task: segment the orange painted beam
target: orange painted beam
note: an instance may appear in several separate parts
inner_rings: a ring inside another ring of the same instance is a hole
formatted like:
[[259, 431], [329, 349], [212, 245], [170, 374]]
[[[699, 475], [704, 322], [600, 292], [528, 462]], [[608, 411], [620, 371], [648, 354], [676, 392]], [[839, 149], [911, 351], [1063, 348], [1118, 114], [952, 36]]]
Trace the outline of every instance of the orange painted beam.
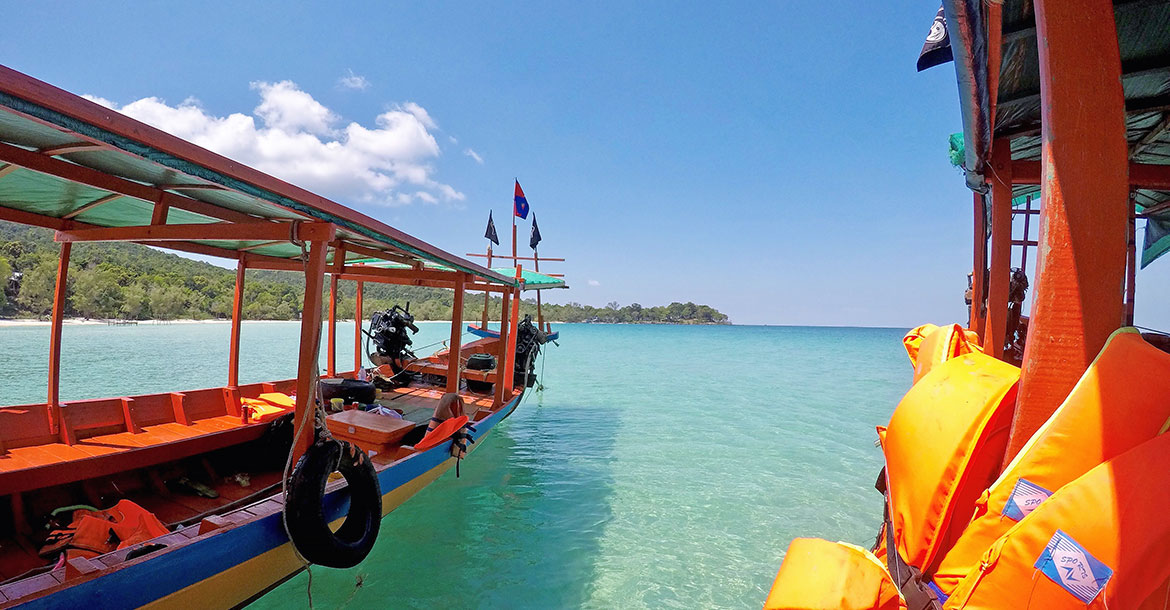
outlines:
[[974, 224], [972, 290], [972, 301], [969, 317], [968, 328], [976, 333], [982, 343], [985, 337], [984, 318], [984, 286], [987, 263], [987, 246], [986, 217], [983, 194], [975, 192], [973, 198]]
[[170, 208], [167, 204], [160, 201], [154, 204], [151, 221], [151, 225], [166, 225]]
[[354, 356], [354, 372], [358, 371], [363, 366], [363, 335], [362, 331], [364, 318], [363, 311], [363, 303], [364, 281], [356, 281], [355, 310]]
[[[1131, 162], [1128, 166], [1128, 183], [1130, 187], [1154, 190], [1170, 190], [1170, 165], [1162, 165], [1146, 164]], [[1041, 185], [1041, 162], [1037, 161], [1015, 160], [1013, 164], [1014, 183], [1028, 185]]]
[[[430, 269], [409, 269], [387, 268], [359, 265], [346, 265], [340, 272], [344, 278], [354, 279], [363, 277], [369, 281], [385, 281], [385, 283], [399, 283], [392, 280], [402, 280], [410, 282], [421, 280], [428, 280], [453, 284], [461, 273], [452, 271], [442, 271]], [[475, 276], [475, 280], [482, 280], [482, 276]], [[505, 283], [500, 286], [507, 286]]]
[[303, 302], [296, 386], [295, 427], [294, 433], [305, 426], [294, 448], [294, 463], [306, 451], [313, 441], [314, 410], [316, 395], [314, 381], [317, 375], [319, 348], [321, 339], [322, 295], [329, 239], [311, 242], [305, 270], [305, 289]]
[[7, 207], [0, 205], [0, 219], [25, 225], [36, 226], [57, 230], [70, 229], [79, 226], [91, 226], [74, 221], [25, 211]]
[[507, 321], [510, 315], [512, 291], [504, 293], [502, 297], [501, 322], [499, 343], [501, 351], [497, 360], [497, 371], [502, 372], [503, 376], [498, 376], [499, 381], [494, 385], [495, 395], [495, 405], [498, 407], [503, 405], [506, 398], [505, 386], [508, 381], [508, 372], [512, 367], [512, 362], [514, 358], [514, 347], [509, 353], [509, 347], [512, 333], [509, 332]]
[[401, 253], [366, 247], [350, 243], [346, 243], [345, 248], [350, 252], [364, 256], [409, 265], [419, 265], [419, 261]]
[[489, 264], [492, 257], [508, 260], [531, 261], [560, 262], [565, 262], [566, 258], [536, 257], [512, 256], [496, 254], [489, 256], [485, 254], [473, 253], [468, 253], [467, 256], [482, 258], [486, 257], [489, 258]]
[[1015, 415], [1013, 420], [1006, 460], [1011, 459], [1065, 398], [1109, 337], [1122, 324], [1129, 182], [1124, 99], [1113, 3], [1107, 0], [1089, 0], [1073, 3], [1051, 0], [1035, 0], [1041, 93], [1042, 144], [1041, 163], [1041, 218], [1037, 252], [1038, 269]]
[[338, 277], [335, 273], [330, 275], [330, 287], [328, 309], [327, 346], [326, 356], [327, 362], [327, 368], [326, 373], [328, 377], [334, 377], [336, 374], [336, 326], [337, 304]]
[[[505, 367], [505, 390], [510, 394], [514, 388], [515, 355], [517, 339], [517, 332], [521, 300], [518, 288], [514, 293], [511, 302], [510, 312], [506, 312], [508, 316], [508, 337], [505, 349], [505, 353], [511, 362]], [[517, 264], [515, 279], [519, 280], [522, 274], [522, 265]]]
[[460, 356], [461, 348], [461, 339], [463, 328], [464, 276], [461, 272], [457, 277], [454, 288], [453, 307], [451, 320], [450, 339], [448, 347], [450, 356], [448, 364], [446, 392], [458, 392], [460, 380], [460, 370], [462, 363]]
[[245, 272], [247, 267], [245, 257], [241, 255], [238, 261], [233, 304], [229, 351], [229, 361], [228, 386], [233, 388], [239, 385], [239, 369], [243, 298], [245, 286]]
[[1001, 139], [993, 142], [990, 167], [993, 171], [988, 172], [991, 189], [991, 230], [990, 261], [984, 348], [984, 353], [1002, 359], [1006, 340], [1011, 268], [1012, 198], [1012, 167], [1009, 141]]
[[[395, 285], [420, 286], [447, 289], [454, 289], [454, 280], [444, 281], [425, 279], [412, 279], [404, 277], [394, 278], [362, 273], [352, 273], [348, 272], [337, 275], [338, 279], [343, 280], [361, 281], [373, 283]], [[506, 286], [485, 284], [477, 282], [466, 281], [464, 285], [464, 292], [493, 292], [504, 293], [511, 289]], [[255, 268], [269, 268], [261, 266]]]
[[1002, 3], [990, 2], [985, 5], [985, 14], [987, 49], [987, 83], [989, 110], [989, 124], [995, 126], [998, 101], [999, 83], [1002, 61], [1003, 32]]
[[[224, 240], [237, 240], [244, 241], [290, 239], [293, 235], [293, 223], [250, 222], [246, 223], [220, 223], [155, 225], [59, 230], [54, 239], [59, 242], [100, 241], [163, 241]], [[304, 241], [317, 241], [331, 239], [335, 230], [331, 223], [312, 222], [300, 224], [295, 230], [298, 237]]]
[[252, 269], [275, 270], [300, 272], [304, 272], [304, 264], [298, 259], [284, 259], [245, 252], [243, 256], [248, 268]]
[[62, 418], [59, 390], [60, 372], [61, 340], [64, 310], [66, 305], [66, 296], [69, 264], [71, 252], [71, 244], [65, 243], [61, 245], [58, 269], [55, 286], [50, 334], [50, 351], [48, 367], [48, 398], [47, 403], [50, 434], [59, 434], [63, 431]]

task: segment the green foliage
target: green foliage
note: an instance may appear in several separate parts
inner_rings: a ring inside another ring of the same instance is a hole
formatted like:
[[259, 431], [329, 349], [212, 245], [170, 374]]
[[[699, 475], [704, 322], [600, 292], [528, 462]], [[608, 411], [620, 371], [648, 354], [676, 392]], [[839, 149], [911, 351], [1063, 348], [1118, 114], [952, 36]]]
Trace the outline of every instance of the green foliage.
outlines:
[[[169, 320], [184, 318], [230, 318], [234, 302], [235, 272], [132, 243], [76, 243], [72, 249], [66, 315], [99, 318], [152, 319]], [[0, 290], [0, 317], [43, 316], [51, 314], [59, 253], [50, 231], [0, 221], [0, 278], [7, 278], [14, 271], [23, 273], [16, 299], [4, 299]], [[668, 306], [644, 308], [637, 303], [623, 307], [614, 301], [602, 308], [575, 303], [543, 306], [544, 320], [570, 322], [728, 324], [727, 316], [703, 304], [673, 303]], [[247, 319], [286, 320], [300, 318], [304, 285], [303, 275], [294, 272], [251, 270], [246, 273], [242, 312]], [[453, 292], [434, 288], [366, 283], [363, 292], [363, 315], [409, 303], [417, 320], [450, 320], [453, 303]], [[337, 301], [338, 318], [352, 319], [356, 307], [356, 283], [341, 281]], [[463, 320], [481, 320], [485, 297], [470, 292], [464, 302]], [[489, 318], [495, 322], [501, 319], [502, 300], [498, 296], [488, 299]], [[535, 300], [522, 300], [521, 313], [536, 316]]]
[[122, 287], [118, 283], [118, 274], [110, 268], [98, 267], [99, 268], [82, 269], [75, 274], [70, 296], [70, 301], [75, 312], [86, 318], [112, 318], [117, 316], [124, 300]]
[[0, 256], [0, 311], [7, 306], [7, 299], [6, 290], [9, 280], [13, 273], [11, 266], [6, 257]]
[[23, 311], [39, 316], [48, 315], [51, 311], [56, 281], [57, 265], [50, 259], [41, 259], [36, 262], [35, 266], [23, 271], [23, 275], [20, 285], [18, 295], [19, 306]]

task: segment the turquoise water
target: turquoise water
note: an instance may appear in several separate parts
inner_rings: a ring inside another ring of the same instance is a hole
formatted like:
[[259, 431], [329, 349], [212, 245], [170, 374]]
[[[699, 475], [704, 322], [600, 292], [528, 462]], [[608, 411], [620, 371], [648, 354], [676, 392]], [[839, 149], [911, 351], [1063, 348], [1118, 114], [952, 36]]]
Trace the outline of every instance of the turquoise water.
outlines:
[[[531, 393], [512, 418], [502, 423], [463, 466], [461, 479], [449, 472], [388, 517], [372, 556], [354, 570], [313, 569], [315, 606], [598, 608], [759, 608], [790, 539], [801, 534], [869, 545], [881, 516], [881, 499], [872, 486], [881, 463], [873, 426], [885, 423], [911, 378], [897, 329], [563, 325], [561, 346], [547, 350], [544, 391]], [[211, 386], [223, 383], [226, 367], [227, 325], [138, 326], [134, 327], [66, 327], [62, 386], [65, 399]], [[0, 329], [0, 399], [7, 403], [41, 400], [45, 391], [25, 384], [26, 378], [43, 380], [47, 328]], [[296, 324], [254, 323], [245, 326], [244, 381], [289, 377], [295, 367]], [[306, 607], [306, 577], [303, 573], [252, 605], [256, 608]], [[415, 341], [417, 346], [446, 338], [448, 326], [428, 323]], [[341, 331], [340, 362], [352, 362], [352, 325]]]

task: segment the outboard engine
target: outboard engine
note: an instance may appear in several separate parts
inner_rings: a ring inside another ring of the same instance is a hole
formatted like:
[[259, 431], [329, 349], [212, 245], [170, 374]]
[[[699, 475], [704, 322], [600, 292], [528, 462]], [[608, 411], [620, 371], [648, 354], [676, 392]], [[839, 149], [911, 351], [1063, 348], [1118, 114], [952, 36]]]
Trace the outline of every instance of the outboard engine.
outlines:
[[371, 361], [378, 365], [389, 364], [394, 372], [397, 385], [406, 385], [412, 376], [410, 373], [403, 373], [407, 362], [416, 358], [410, 348], [412, 341], [407, 331], [409, 329], [411, 334], [416, 334], [419, 330], [414, 323], [414, 318], [409, 312], [409, 302], [405, 309], [396, 305], [388, 310], [376, 312], [371, 316], [369, 336], [374, 341], [375, 353], [370, 354]]
[[534, 387], [536, 383], [535, 365], [536, 359], [540, 351], [540, 346], [546, 343], [546, 334], [533, 323], [531, 315], [526, 315], [517, 328], [514, 373], [514, 383], [519, 384], [524, 384], [528, 387]]

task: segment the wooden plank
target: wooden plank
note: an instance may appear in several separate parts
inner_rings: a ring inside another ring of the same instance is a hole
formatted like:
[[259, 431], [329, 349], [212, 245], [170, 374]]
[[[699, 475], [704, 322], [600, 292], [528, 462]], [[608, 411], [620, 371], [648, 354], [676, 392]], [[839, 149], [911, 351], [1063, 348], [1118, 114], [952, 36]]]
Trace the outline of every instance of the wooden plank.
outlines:
[[180, 424], [186, 425], [190, 425], [191, 422], [188, 416], [185, 405], [185, 395], [179, 392], [175, 392], [170, 394], [173, 413], [175, 421]]
[[64, 215], [63, 219], [71, 219], [76, 217], [104, 204], [123, 198], [125, 196], [115, 193], [94, 200]]
[[1002, 360], [1008, 331], [1007, 325], [1011, 270], [1011, 242], [1012, 234], [1011, 205], [1013, 178], [1009, 141], [998, 139], [993, 142], [991, 165], [991, 232], [989, 286], [987, 300], [984, 352]]
[[295, 234], [306, 240], [319, 240], [332, 237], [334, 230], [333, 225], [326, 223], [283, 223], [259, 221], [242, 223], [205, 223], [164, 225], [160, 224], [137, 226], [79, 229], [58, 231], [54, 239], [59, 242], [100, 241], [156, 241], [235, 240], [242, 241], [260, 239], [290, 239]]

